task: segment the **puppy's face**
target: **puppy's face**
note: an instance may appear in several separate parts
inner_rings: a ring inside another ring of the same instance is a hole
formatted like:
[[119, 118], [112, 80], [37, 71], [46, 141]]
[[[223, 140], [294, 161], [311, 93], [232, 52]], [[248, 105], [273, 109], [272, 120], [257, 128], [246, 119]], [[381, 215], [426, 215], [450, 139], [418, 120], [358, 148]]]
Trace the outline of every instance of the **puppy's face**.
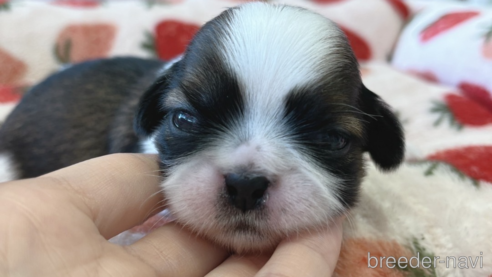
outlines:
[[139, 134], [153, 137], [166, 175], [162, 185], [170, 208], [180, 223], [237, 251], [256, 251], [272, 247], [287, 235], [308, 228], [315, 228], [329, 224], [333, 218], [343, 213], [355, 203], [363, 172], [363, 152], [367, 150], [381, 169], [391, 169], [400, 163], [403, 153], [402, 131], [397, 120], [380, 99], [362, 85], [356, 60], [343, 34], [334, 24], [322, 16], [297, 8], [256, 3], [228, 10], [204, 26], [191, 43], [183, 58], [169, 67], [143, 97], [136, 120], [136, 129]]

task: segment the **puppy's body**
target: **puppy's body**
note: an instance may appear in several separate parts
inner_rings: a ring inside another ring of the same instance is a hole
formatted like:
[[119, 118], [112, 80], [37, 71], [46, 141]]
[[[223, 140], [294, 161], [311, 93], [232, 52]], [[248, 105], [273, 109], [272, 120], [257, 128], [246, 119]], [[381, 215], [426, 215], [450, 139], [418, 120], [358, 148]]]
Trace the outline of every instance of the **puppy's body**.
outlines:
[[[298, 8], [257, 3], [252, 3], [226, 11], [205, 25], [197, 34], [181, 59], [168, 65], [161, 72], [162, 62], [133, 59], [118, 59], [90, 62], [75, 66], [50, 78], [32, 90], [9, 118], [0, 132], [2, 150], [12, 157], [19, 168], [19, 177], [35, 176], [89, 158], [113, 152], [141, 152], [149, 148], [158, 151], [164, 174], [163, 189], [171, 209], [178, 221], [197, 232], [237, 251], [257, 251], [272, 247], [287, 235], [306, 229], [324, 226], [355, 204], [363, 174], [363, 152], [367, 151], [381, 169], [392, 169], [400, 163], [403, 155], [402, 130], [396, 118], [378, 97], [363, 86], [355, 58], [345, 37], [335, 24], [320, 15]], [[135, 133], [131, 132], [130, 121], [135, 114]]]
[[15, 178], [26, 178], [38, 176], [97, 156], [120, 152], [140, 152], [139, 140], [133, 129], [133, 119], [139, 100], [143, 93], [155, 80], [159, 70], [164, 66], [162, 61], [133, 58], [116, 58], [114, 59], [91, 61], [76, 65], [53, 75], [40, 84], [32, 88], [3, 124], [0, 130], [0, 154], [9, 157], [14, 168]]

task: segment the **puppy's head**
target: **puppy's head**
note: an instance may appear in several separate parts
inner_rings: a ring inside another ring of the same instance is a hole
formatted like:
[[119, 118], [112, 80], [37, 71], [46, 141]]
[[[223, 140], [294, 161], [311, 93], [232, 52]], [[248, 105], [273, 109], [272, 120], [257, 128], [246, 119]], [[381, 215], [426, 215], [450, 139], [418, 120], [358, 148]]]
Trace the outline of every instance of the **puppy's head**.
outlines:
[[191, 43], [182, 59], [171, 66], [144, 95], [135, 122], [139, 135], [152, 137], [158, 150], [166, 177], [162, 185], [171, 209], [178, 221], [195, 231], [237, 251], [257, 251], [272, 247], [287, 235], [308, 228], [315, 228], [326, 225], [335, 217], [342, 214], [355, 203], [363, 172], [363, 152], [367, 151], [382, 170], [392, 169], [401, 162], [403, 154], [403, 138], [399, 122], [381, 99], [363, 86], [359, 75], [358, 64], [344, 35], [331, 21], [317, 14], [298, 8], [260, 3], [253, 3], [227, 10], [204, 26]]

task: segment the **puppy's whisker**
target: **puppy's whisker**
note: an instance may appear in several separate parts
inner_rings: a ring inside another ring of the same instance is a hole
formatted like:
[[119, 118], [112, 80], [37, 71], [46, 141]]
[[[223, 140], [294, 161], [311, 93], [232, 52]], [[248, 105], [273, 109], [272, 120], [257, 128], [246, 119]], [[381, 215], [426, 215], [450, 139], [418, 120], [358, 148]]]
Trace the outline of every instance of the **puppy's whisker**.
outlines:
[[[381, 115], [371, 114], [368, 113], [363, 111], [356, 107], [355, 106], [343, 103], [332, 103], [329, 105], [336, 105], [348, 107], [353, 109], [359, 113], [360, 114], [365, 115], [374, 119], [377, 119], [374, 117], [382, 117]], [[350, 112], [355, 112], [353, 111], [352, 111]]]
[[[165, 195], [164, 193], [165, 189], [163, 188], [161, 188], [161, 189], [151, 194], [144, 202], [144, 203], [150, 199], [151, 198], [159, 194], [161, 194]], [[160, 200], [163, 201], [165, 200]]]
[[[161, 189], [153, 193], [149, 196], [141, 203], [139, 208], [142, 208], [147, 202], [148, 201], [152, 198], [159, 194], [163, 194], [164, 195], [164, 188], [161, 188]], [[165, 195], [164, 198], [164, 199], [159, 201], [158, 204], [161, 202], [165, 202]]]
[[148, 219], [150, 216], [154, 214], [154, 215], [163, 210], [168, 206], [164, 205], [160, 205], [158, 206], [157, 206], [148, 212], [144, 218]]
[[354, 215], [350, 212], [349, 211], [346, 215], [346, 219], [345, 219], [348, 224], [348, 226], [351, 230], [352, 229], [356, 227], [355, 219], [353, 219]]
[[[144, 218], [147, 219], [153, 214], [156, 214], [161, 211], [168, 207], [167, 206], [166, 204], [167, 204], [165, 200], [162, 200], [158, 202], [157, 201], [156, 206], [155, 206], [145, 214]], [[143, 202], [140, 206], [140, 210], [142, 208], [143, 204]]]

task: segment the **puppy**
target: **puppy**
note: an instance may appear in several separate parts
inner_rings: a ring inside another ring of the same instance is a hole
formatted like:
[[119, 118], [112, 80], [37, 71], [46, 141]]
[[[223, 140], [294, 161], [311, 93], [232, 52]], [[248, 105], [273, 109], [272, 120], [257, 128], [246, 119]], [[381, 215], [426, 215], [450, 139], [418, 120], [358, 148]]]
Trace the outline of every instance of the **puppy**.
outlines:
[[380, 170], [391, 170], [400, 164], [404, 151], [402, 128], [394, 115], [380, 98], [362, 85], [357, 62], [345, 36], [334, 23], [320, 15], [300, 8], [262, 3], [249, 3], [226, 11], [205, 25], [195, 36], [182, 58], [171, 63], [133, 58], [118, 58], [86, 62], [57, 73], [32, 89], [7, 119], [0, 132], [0, 150], [15, 168], [16, 178], [34, 177], [91, 158], [115, 152], [142, 152], [159, 154], [164, 179], [162, 185], [170, 209], [179, 223], [237, 252], [261, 251], [273, 247], [284, 237], [302, 230], [325, 226], [356, 204], [359, 187], [364, 174], [363, 153], [367, 151]]

